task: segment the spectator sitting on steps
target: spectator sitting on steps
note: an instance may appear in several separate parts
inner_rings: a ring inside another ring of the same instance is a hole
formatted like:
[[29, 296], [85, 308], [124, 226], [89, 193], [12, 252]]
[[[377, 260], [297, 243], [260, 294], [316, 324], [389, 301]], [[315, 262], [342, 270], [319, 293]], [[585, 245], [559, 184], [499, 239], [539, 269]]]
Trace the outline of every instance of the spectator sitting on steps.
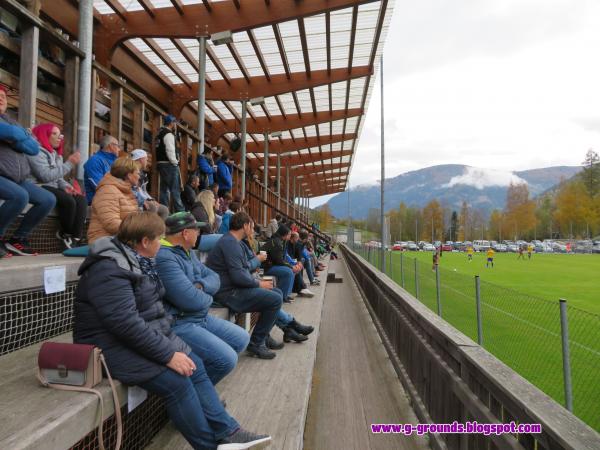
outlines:
[[66, 248], [70, 248], [74, 245], [77, 246], [83, 236], [84, 226], [88, 208], [87, 202], [77, 184], [77, 189], [64, 179], [80, 161], [80, 152], [74, 152], [68, 157], [67, 161], [63, 161], [63, 140], [59, 129], [56, 125], [48, 123], [35, 126], [32, 131], [41, 146], [38, 155], [28, 157], [32, 175], [32, 181], [39, 183], [42, 187], [53, 194], [56, 198], [60, 228], [56, 235], [64, 244]]
[[134, 193], [138, 201], [138, 204], [141, 210], [154, 212], [156, 212], [164, 221], [169, 214], [168, 208], [154, 200], [147, 190], [148, 182], [147, 170], [148, 162], [148, 156], [146, 151], [142, 149], [135, 149], [130, 154], [131, 159], [137, 163], [140, 171], [140, 177], [138, 185], [134, 187]]
[[80, 280], [75, 294], [73, 339], [75, 343], [94, 345], [102, 350], [112, 376], [127, 385], [137, 385], [164, 399], [168, 415], [175, 427], [194, 449], [209, 449], [226, 450], [255, 448], [271, 441], [269, 436], [257, 435], [242, 429], [236, 420], [225, 410], [209, 377], [202, 359], [171, 329], [172, 317], [165, 311], [162, 300], [165, 290], [158, 276], [154, 259], [160, 247], [160, 238], [165, 232], [165, 223], [158, 215], [148, 212], [137, 212], [125, 218], [121, 224], [116, 238], [105, 237], [91, 244], [90, 253], [79, 269]]
[[103, 177], [109, 172], [112, 165], [118, 157], [120, 149], [119, 141], [111, 135], [106, 135], [101, 138], [99, 145], [99, 150], [92, 156], [88, 160], [84, 165], [84, 186], [86, 193], [87, 205], [91, 205], [94, 196], [98, 186]]
[[139, 211], [137, 200], [132, 187], [139, 185], [140, 171], [136, 162], [129, 157], [121, 157], [116, 160], [110, 170], [99, 183], [98, 188], [91, 205], [91, 217], [88, 232], [88, 242], [92, 244], [96, 240], [102, 237], [116, 235], [122, 220], [130, 214]]
[[191, 211], [193, 206], [196, 201], [196, 198], [199, 192], [200, 179], [199, 179], [198, 175], [190, 175], [188, 179], [181, 194], [182, 201], [184, 204], [186, 211]]
[[182, 338], [203, 361], [209, 377], [215, 385], [236, 367], [238, 356], [247, 346], [249, 341], [248, 333], [242, 328], [231, 322], [210, 315], [209, 310], [213, 301], [213, 295], [220, 289], [220, 280], [218, 275], [199, 261], [193, 249], [198, 238], [203, 223], [197, 221], [191, 213], [181, 212], [169, 216], [166, 221], [166, 237], [161, 240], [161, 248], [158, 253], [156, 261], [159, 276], [166, 290], [165, 303], [170, 314], [174, 315], [175, 321], [172, 327], [176, 334]]
[[[28, 242], [28, 236], [37, 225], [48, 215], [55, 205], [56, 199], [54, 195], [29, 180], [30, 168], [27, 156], [35, 156], [40, 152], [39, 145], [24, 128], [19, 125], [5, 114], [8, 106], [6, 88], [0, 85], [0, 200], [5, 200], [0, 207], [0, 259], [13, 254], [27, 256], [37, 255]], [[20, 213], [24, 210], [30, 202], [32, 206], [23, 217], [19, 226], [10, 240], [5, 237], [10, 225], [15, 221]]]
[[249, 215], [241, 211], [232, 216], [230, 223], [230, 231], [219, 239], [209, 254], [206, 262], [207, 266], [213, 270], [220, 276], [221, 288], [214, 297], [216, 301], [237, 313], [259, 312], [260, 316], [251, 336], [247, 351], [250, 355], [265, 359], [271, 359], [277, 356], [266, 347], [266, 340], [274, 324], [282, 304], [282, 293], [278, 289], [274, 289], [272, 281], [260, 280], [253, 277], [250, 271], [248, 261], [242, 240], [253, 234], [252, 221]]

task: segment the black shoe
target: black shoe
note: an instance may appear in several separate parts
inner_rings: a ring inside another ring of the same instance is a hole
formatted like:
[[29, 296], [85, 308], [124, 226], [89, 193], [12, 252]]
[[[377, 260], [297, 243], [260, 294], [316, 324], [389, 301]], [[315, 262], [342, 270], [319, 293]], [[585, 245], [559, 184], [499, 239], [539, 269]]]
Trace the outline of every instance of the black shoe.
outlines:
[[278, 350], [283, 348], [284, 347], [284, 343], [283, 342], [279, 342], [274, 339], [269, 335], [266, 340], [266, 344], [265, 342], [267, 348], [273, 350]]
[[37, 254], [30, 246], [26, 239], [19, 239], [11, 238], [6, 244], [6, 248], [12, 253], [16, 255], [25, 256], [36, 256]]
[[58, 239], [62, 241], [64, 245], [67, 249], [71, 249], [72, 248], [72, 244], [73, 242], [71, 236], [67, 234], [60, 231], [57, 231], [56, 236]]
[[289, 325], [291, 327], [297, 332], [305, 336], [307, 336], [313, 332], [314, 331], [314, 327], [306, 325], [304, 325], [298, 322], [294, 319]]
[[289, 304], [293, 303], [293, 299], [290, 297], [286, 297], [283, 301], [284, 303], [288, 303]]
[[267, 435], [259, 435], [240, 428], [231, 435], [219, 441], [217, 450], [233, 450], [256, 449], [264, 448], [270, 444], [271, 436]]
[[307, 337], [303, 335], [298, 333], [295, 329], [290, 326], [289, 326], [284, 329], [284, 336], [283, 338], [284, 342], [288, 343], [289, 342], [294, 341], [299, 343], [307, 340], [308, 338]]
[[260, 359], [271, 359], [275, 358], [276, 354], [272, 352], [263, 344], [259, 346], [251, 343], [248, 346], [246, 350], [249, 355], [258, 357]]
[[5, 244], [4, 240], [0, 239], [0, 259], [5, 258], [11, 257], [13, 255], [12, 254], [7, 248]]

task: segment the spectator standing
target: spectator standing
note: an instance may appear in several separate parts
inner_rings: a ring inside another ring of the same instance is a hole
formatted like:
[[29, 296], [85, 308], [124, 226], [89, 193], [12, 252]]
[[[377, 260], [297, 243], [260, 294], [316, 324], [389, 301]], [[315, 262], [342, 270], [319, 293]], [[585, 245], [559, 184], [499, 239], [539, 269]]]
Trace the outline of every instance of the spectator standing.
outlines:
[[75, 297], [73, 339], [75, 343], [94, 345], [102, 349], [109, 370], [115, 378], [128, 385], [138, 385], [164, 399], [169, 417], [175, 426], [194, 449], [249, 449], [268, 442], [271, 438], [265, 435], [259, 436], [242, 429], [235, 419], [227, 413], [207, 373], [202, 359], [171, 329], [172, 317], [165, 311], [162, 300], [165, 290], [158, 276], [154, 259], [160, 247], [160, 237], [165, 231], [165, 222], [154, 213], [133, 213], [122, 222], [116, 238], [102, 238], [91, 245], [89, 255], [79, 269], [80, 278]]
[[34, 181], [41, 184], [43, 188], [52, 193], [56, 198], [56, 203], [59, 214], [60, 229], [56, 235], [64, 244], [66, 248], [71, 248], [74, 243], [78, 244], [83, 236], [84, 226], [88, 207], [86, 198], [82, 195], [64, 178], [80, 161], [80, 152], [73, 152], [66, 161], [63, 161], [63, 146], [64, 142], [59, 128], [55, 124], [46, 123], [34, 127], [32, 131], [40, 145], [40, 152], [34, 156], [28, 156], [30, 166]]
[[138, 186], [140, 175], [138, 164], [129, 157], [121, 157], [116, 160], [110, 171], [100, 182], [91, 206], [91, 218], [88, 230], [88, 240], [90, 244], [102, 237], [116, 235], [121, 223], [129, 214], [139, 211], [137, 199], [133, 191], [134, 186]]
[[91, 204], [99, 183], [105, 175], [109, 172], [112, 165], [119, 155], [120, 147], [118, 140], [110, 135], [106, 135], [101, 138], [99, 145], [100, 149], [92, 156], [88, 160], [84, 165], [84, 186], [86, 193], [87, 205]]
[[198, 168], [198, 173], [200, 180], [200, 190], [209, 189], [214, 182], [215, 176], [217, 173], [217, 166], [214, 162], [212, 156], [212, 150], [205, 147], [203, 154], [199, 155], [197, 160]]
[[172, 115], [166, 115], [163, 120], [163, 125], [160, 129], [156, 138], [156, 153], [160, 179], [160, 185], [159, 202], [169, 208], [169, 204], [171, 199], [173, 200], [173, 207], [176, 212], [181, 211], [185, 209], [180, 197], [181, 185], [181, 181], [179, 167], [179, 153], [176, 144], [175, 132], [177, 125], [177, 119]]
[[259, 312], [260, 316], [253, 330], [247, 352], [262, 359], [273, 359], [276, 355], [267, 348], [266, 341], [275, 321], [282, 304], [282, 293], [277, 289], [273, 289], [273, 281], [260, 280], [253, 277], [249, 269], [248, 259], [242, 241], [253, 234], [252, 220], [247, 214], [239, 211], [231, 218], [230, 231], [219, 239], [208, 256], [206, 264], [220, 276], [221, 288], [214, 297], [216, 301], [237, 313], [254, 312]]
[[169, 216], [166, 221], [166, 237], [161, 240], [161, 248], [158, 253], [156, 261], [159, 276], [166, 290], [165, 298], [168, 310], [175, 318], [173, 329], [177, 335], [181, 337], [203, 361], [209, 376], [214, 385], [235, 368], [238, 359], [237, 355], [245, 349], [249, 341], [248, 333], [242, 328], [231, 322], [209, 315], [209, 309], [213, 302], [213, 296], [220, 289], [220, 280], [218, 275], [200, 262], [192, 249], [197, 241], [203, 224], [197, 221], [191, 213], [181, 212]]
[[219, 185], [219, 189], [218, 196], [220, 197], [224, 196], [226, 192], [231, 192], [232, 188], [232, 183], [233, 163], [228, 153], [224, 153], [219, 159], [217, 163], [217, 167], [216, 180]]
[[[30, 170], [27, 156], [36, 156], [39, 152], [39, 145], [24, 128], [19, 125], [5, 114], [8, 106], [6, 89], [0, 85], [0, 199], [5, 201], [0, 206], [0, 258], [7, 257], [13, 253], [17, 255], [30, 256], [37, 254], [30, 246], [27, 238], [31, 232], [48, 214], [55, 207], [56, 199], [50, 192], [41, 188], [29, 180]], [[9, 227], [29, 203], [33, 205], [23, 217], [19, 226], [10, 240], [6, 238], [6, 233]]]
[[193, 206], [196, 201], [196, 198], [199, 192], [200, 180], [198, 174], [189, 176], [182, 193], [182, 201], [185, 207], [186, 211], [191, 211]]
[[134, 193], [138, 201], [138, 205], [141, 210], [143, 210], [157, 213], [164, 220], [169, 214], [168, 208], [154, 200], [147, 189], [148, 183], [147, 171], [148, 159], [147, 152], [142, 149], [134, 149], [130, 155], [131, 159], [136, 162], [140, 171], [140, 177], [138, 185], [133, 188]]

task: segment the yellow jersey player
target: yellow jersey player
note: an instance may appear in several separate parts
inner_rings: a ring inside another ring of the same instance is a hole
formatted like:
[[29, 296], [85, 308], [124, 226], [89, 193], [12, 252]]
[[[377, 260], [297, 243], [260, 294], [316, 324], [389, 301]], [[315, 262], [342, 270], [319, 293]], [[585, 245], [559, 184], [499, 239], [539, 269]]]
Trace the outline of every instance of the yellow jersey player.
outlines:
[[490, 247], [487, 251], [487, 257], [486, 268], [490, 266], [490, 264], [492, 268], [494, 267], [494, 263], [493, 261], [495, 253], [493, 249], [491, 248]]
[[468, 246], [466, 251], [467, 253], [469, 263], [470, 262], [472, 261], [473, 257], [474, 250], [472, 246]]

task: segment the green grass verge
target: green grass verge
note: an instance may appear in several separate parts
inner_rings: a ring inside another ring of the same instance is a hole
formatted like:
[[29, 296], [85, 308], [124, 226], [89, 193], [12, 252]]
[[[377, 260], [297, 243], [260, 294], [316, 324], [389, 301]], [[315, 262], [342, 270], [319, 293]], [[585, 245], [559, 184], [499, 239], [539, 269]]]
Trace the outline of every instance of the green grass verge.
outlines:
[[[600, 430], [600, 315], [600, 284], [597, 279], [600, 272], [600, 256], [594, 255], [534, 254], [531, 260], [517, 260], [516, 254], [496, 254], [494, 268], [485, 268], [485, 254], [475, 254], [471, 263], [463, 253], [444, 253], [440, 263], [442, 317], [473, 340], [477, 341], [477, 328], [474, 275], [479, 275], [481, 283], [483, 347], [560, 403], [564, 404], [561, 337], [560, 332], [559, 298], [567, 298], [574, 402], [574, 413], [595, 429]], [[403, 253], [392, 252], [387, 272], [398, 284], [402, 284], [401, 265], [404, 272], [404, 287], [415, 296], [415, 258], [418, 272], [419, 299], [433, 311], [437, 312], [435, 272], [431, 270], [432, 253]]]

